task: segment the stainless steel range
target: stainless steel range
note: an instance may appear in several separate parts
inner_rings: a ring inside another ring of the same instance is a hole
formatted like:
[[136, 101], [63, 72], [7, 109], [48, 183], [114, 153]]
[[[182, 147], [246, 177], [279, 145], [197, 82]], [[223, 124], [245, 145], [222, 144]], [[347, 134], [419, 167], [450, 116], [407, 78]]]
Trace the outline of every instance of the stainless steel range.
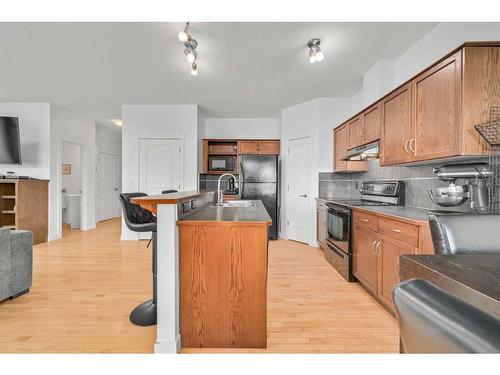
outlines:
[[326, 202], [327, 210], [327, 223], [326, 240], [328, 247], [325, 251], [325, 258], [343, 277], [349, 281], [354, 281], [356, 280], [352, 274], [352, 240], [351, 236], [352, 220], [352, 207], [359, 206], [403, 205], [405, 200], [405, 195], [404, 190], [405, 186], [403, 181], [382, 181], [367, 181], [363, 182], [360, 190], [361, 194], [361, 199], [354, 200], [338, 199], [331, 200]]

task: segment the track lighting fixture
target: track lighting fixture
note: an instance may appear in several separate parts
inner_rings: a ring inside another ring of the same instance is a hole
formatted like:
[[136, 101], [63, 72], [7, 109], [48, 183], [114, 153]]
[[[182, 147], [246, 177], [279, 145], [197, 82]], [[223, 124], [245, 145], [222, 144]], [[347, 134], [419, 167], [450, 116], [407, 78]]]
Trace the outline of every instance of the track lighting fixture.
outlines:
[[198, 57], [196, 50], [198, 44], [196, 40], [192, 38], [188, 31], [189, 26], [189, 22], [187, 22], [184, 29], [179, 32], [178, 35], [179, 40], [184, 43], [184, 53], [188, 61], [191, 65], [191, 75], [198, 75], [197, 64], [196, 62]]
[[309, 61], [310, 63], [314, 63], [317, 61], [322, 61], [324, 57], [320, 47], [320, 39], [318, 38], [314, 38], [310, 40], [309, 40], [307, 44], [309, 48]]
[[191, 75], [196, 76], [198, 75], [197, 64], [193, 62], [191, 66]]

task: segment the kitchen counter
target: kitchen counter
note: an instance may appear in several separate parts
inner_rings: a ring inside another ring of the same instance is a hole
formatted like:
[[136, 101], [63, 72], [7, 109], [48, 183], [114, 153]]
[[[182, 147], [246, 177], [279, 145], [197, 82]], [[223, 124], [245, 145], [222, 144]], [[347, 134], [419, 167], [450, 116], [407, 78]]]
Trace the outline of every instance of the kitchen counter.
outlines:
[[402, 206], [357, 206], [353, 209], [365, 211], [373, 212], [387, 216], [393, 217], [397, 219], [405, 219], [414, 222], [428, 222], [428, 209], [424, 209]]
[[256, 205], [253, 207], [228, 207], [211, 205], [190, 216], [185, 219], [178, 221], [178, 225], [182, 225], [199, 224], [203, 222], [215, 224], [221, 222], [229, 222], [242, 224], [251, 223], [255, 224], [260, 223], [267, 226], [272, 225], [272, 220], [261, 201], [259, 200], [253, 201]]
[[268, 227], [273, 223], [261, 201], [254, 201], [255, 207], [229, 207], [209, 205], [195, 213], [177, 221], [179, 253], [180, 328], [182, 348], [267, 348], [267, 275], [268, 253]]
[[166, 194], [152, 195], [141, 197], [131, 199], [131, 202], [139, 205], [143, 208], [150, 211], [156, 215], [157, 213], [157, 206], [163, 204], [170, 205], [179, 203], [183, 201], [205, 197], [206, 199], [210, 194], [216, 194], [212, 191], [192, 190], [193, 191], [179, 192]]
[[500, 318], [500, 255], [401, 255], [400, 260], [400, 277], [401, 281], [413, 278], [419, 278], [427, 280], [449, 293], [490, 314]]

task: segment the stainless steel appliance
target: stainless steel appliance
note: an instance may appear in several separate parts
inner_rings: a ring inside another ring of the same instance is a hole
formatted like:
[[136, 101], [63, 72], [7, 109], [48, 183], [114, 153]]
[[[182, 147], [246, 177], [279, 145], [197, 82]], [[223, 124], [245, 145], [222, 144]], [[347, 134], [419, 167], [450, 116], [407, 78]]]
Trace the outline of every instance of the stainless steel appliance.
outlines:
[[[474, 164], [447, 164], [433, 170], [438, 178], [449, 183], [449, 186], [429, 189], [429, 195], [432, 201], [441, 206], [446, 207], [458, 206], [463, 204], [468, 201], [470, 205], [469, 212], [486, 213], [491, 211], [490, 203], [491, 187], [487, 184], [493, 173], [491, 166], [486, 163], [476, 163]], [[464, 181], [462, 185], [456, 183], [461, 180]]]
[[371, 160], [379, 158], [379, 140], [371, 143], [354, 148], [348, 151], [346, 156], [343, 160]]
[[340, 199], [336, 199], [326, 202], [327, 210], [327, 237], [326, 239], [328, 247], [325, 251], [325, 258], [347, 281], [355, 281], [352, 271], [352, 207], [361, 206], [400, 205], [404, 205], [405, 195], [404, 190], [405, 186], [403, 181], [363, 181], [360, 191], [361, 193], [361, 199], [352, 200]]
[[208, 156], [208, 170], [216, 172], [221, 171], [236, 172], [236, 156]]
[[272, 224], [269, 228], [268, 234], [271, 239], [278, 239], [279, 217], [279, 194], [280, 190], [279, 181], [279, 160], [277, 155], [240, 155], [239, 182], [240, 199], [245, 200], [261, 200], [272, 219]]

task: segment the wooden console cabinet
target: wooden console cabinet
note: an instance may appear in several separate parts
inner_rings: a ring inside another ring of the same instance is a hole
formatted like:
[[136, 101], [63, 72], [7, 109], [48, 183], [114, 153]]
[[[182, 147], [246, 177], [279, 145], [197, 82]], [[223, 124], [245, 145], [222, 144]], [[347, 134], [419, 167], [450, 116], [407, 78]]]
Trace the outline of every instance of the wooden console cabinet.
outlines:
[[6, 227], [15, 230], [30, 230], [33, 234], [33, 245], [48, 241], [48, 180], [0, 179], [0, 227]]
[[353, 274], [365, 288], [387, 308], [394, 314], [394, 305], [392, 299], [392, 290], [399, 281], [399, 256], [403, 254], [434, 254], [428, 223], [406, 219], [396, 219], [382, 214], [365, 211], [361, 208], [355, 208], [353, 212]]

